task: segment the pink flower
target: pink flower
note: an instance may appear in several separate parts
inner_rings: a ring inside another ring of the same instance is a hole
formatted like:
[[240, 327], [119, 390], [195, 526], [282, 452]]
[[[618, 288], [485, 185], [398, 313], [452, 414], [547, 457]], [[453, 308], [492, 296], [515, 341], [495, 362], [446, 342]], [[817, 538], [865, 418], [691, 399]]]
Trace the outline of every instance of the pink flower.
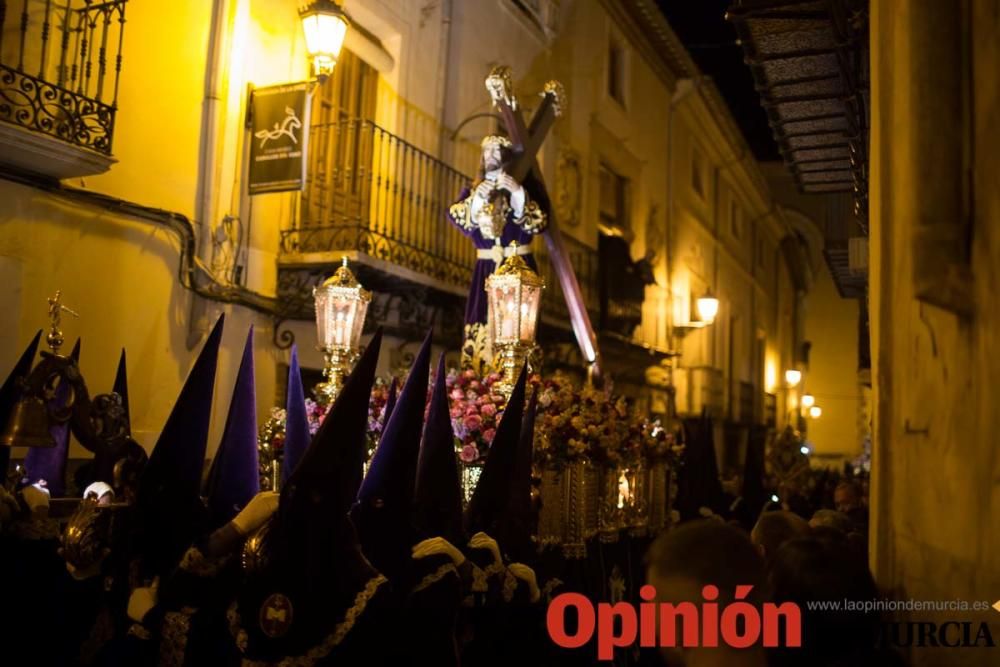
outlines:
[[492, 443], [496, 432], [495, 429], [490, 428], [484, 431], [482, 435], [483, 439], [488, 443]]
[[465, 396], [464, 392], [460, 388], [456, 387], [451, 390], [449, 395], [452, 400], [459, 401], [464, 400]]
[[464, 416], [464, 409], [460, 406], [455, 406], [450, 409], [450, 416], [453, 418], [460, 418]]
[[471, 430], [475, 430], [481, 427], [482, 423], [482, 419], [479, 415], [475, 414], [467, 414], [464, 419], [464, 425], [466, 429]]
[[496, 406], [491, 403], [488, 403], [483, 405], [480, 409], [482, 415], [486, 417], [491, 417], [497, 414], [497, 410]]
[[472, 463], [478, 458], [479, 454], [478, 449], [474, 445], [468, 444], [463, 446], [460, 453], [460, 459], [466, 463]]
[[478, 407], [474, 405], [470, 405], [466, 407], [465, 414], [466, 416], [478, 415], [480, 411]]

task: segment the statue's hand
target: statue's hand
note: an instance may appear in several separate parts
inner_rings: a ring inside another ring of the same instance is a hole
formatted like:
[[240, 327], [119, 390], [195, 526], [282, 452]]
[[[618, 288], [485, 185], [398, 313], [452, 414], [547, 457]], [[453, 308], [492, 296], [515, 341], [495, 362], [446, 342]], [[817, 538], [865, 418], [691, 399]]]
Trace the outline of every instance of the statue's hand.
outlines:
[[498, 176], [495, 183], [495, 187], [505, 189], [513, 195], [523, 191], [523, 186], [519, 183], [510, 175], [505, 172], [501, 172]]
[[488, 202], [492, 193], [495, 188], [495, 184], [487, 180], [483, 180], [475, 189], [475, 195]]

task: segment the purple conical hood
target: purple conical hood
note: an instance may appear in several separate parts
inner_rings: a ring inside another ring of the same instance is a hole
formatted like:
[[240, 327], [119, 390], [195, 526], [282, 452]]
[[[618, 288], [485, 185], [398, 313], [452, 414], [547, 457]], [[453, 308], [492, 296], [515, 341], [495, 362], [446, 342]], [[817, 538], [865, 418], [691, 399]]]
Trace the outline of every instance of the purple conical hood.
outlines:
[[427, 397], [431, 336], [429, 332], [416, 357], [374, 454], [358, 494], [358, 501], [352, 510], [351, 517], [357, 529], [363, 551], [372, 564], [392, 581], [400, 576], [408, 560], [412, 534], [411, 517], [415, 476]]
[[233, 518], [260, 489], [257, 442], [257, 428], [253, 352], [253, 326], [248, 334], [231, 401], [223, 436], [212, 465], [206, 490], [211, 523], [213, 527], [222, 526]]
[[310, 444], [311, 438], [305, 400], [305, 394], [302, 381], [297, 351], [297, 346], [292, 344], [288, 374], [285, 408], [286, 412], [285, 435], [281, 475], [283, 483], [287, 481]]
[[126, 356], [126, 352], [123, 347], [122, 349], [112, 391], [120, 396], [127, 420], [129, 421], [129, 427], [131, 430], [131, 420], [128, 391]]
[[471, 534], [482, 530], [496, 537], [495, 533], [502, 517], [509, 512], [511, 488], [511, 483], [517, 467], [518, 447], [521, 432], [525, 398], [526, 370], [523, 367], [503, 413], [480, 476], [465, 514], [466, 531]]
[[442, 352], [439, 361], [429, 409], [419, 454], [414, 495], [414, 523], [417, 539], [441, 536], [454, 544], [459, 544], [462, 536], [462, 505], [460, 481], [456, 456], [446, 383], [445, 357]]

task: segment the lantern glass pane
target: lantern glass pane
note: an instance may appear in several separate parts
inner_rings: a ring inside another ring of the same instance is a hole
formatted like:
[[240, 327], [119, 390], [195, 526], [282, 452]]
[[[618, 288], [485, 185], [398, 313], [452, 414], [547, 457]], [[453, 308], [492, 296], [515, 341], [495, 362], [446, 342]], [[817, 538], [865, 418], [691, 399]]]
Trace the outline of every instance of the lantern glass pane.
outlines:
[[523, 286], [521, 292], [520, 319], [520, 338], [522, 342], [529, 344], [534, 344], [536, 333], [537, 319], [540, 306], [541, 288], [536, 286]]
[[357, 319], [358, 299], [353, 290], [347, 289], [329, 288], [317, 291], [315, 300], [316, 304], [317, 328], [318, 338], [321, 345], [324, 349], [339, 348], [346, 348], [352, 346], [352, 336]]
[[368, 305], [368, 301], [359, 299], [356, 303], [352, 329], [350, 339], [350, 347], [353, 349], [358, 349], [360, 345], [360, 339], [366, 316]]
[[302, 18], [303, 29], [305, 34], [306, 46], [309, 56], [326, 56], [334, 60], [339, 56], [346, 34], [347, 24], [342, 17], [323, 13], [315, 13]]

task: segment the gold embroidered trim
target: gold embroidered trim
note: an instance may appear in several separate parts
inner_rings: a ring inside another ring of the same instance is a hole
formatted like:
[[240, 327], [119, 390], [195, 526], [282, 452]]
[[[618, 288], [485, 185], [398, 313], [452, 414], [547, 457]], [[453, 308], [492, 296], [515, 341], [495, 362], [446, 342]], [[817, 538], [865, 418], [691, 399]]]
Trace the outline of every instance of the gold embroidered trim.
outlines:
[[457, 577], [457, 570], [452, 563], [447, 563], [440, 566], [436, 571], [425, 576], [414, 588], [412, 592], [416, 593], [425, 589], [438, 582], [450, 573], [455, 573]]
[[485, 569], [485, 574], [487, 577], [491, 577], [495, 575], [500, 574], [506, 571], [506, 569], [502, 562], [498, 561], [495, 561]]
[[466, 231], [472, 231], [474, 228], [470, 213], [471, 207], [472, 194], [467, 198], [451, 205], [449, 209], [449, 214], [456, 225]]
[[482, 593], [488, 591], [488, 577], [486, 572], [474, 564], [472, 564], [472, 580], [471, 589], [473, 592]]
[[[380, 587], [388, 581], [384, 575], [378, 575], [368, 581], [364, 588], [357, 593], [353, 606], [347, 610], [344, 618], [325, 639], [302, 655], [286, 657], [276, 663], [254, 660], [244, 657], [241, 664], [245, 667], [263, 667], [271, 665], [278, 665], [284, 667], [309, 667], [325, 657], [344, 640], [366, 608], [368, 603]], [[245, 652], [247, 647], [247, 633], [240, 627], [241, 621], [235, 603], [226, 611], [230, 622], [230, 631], [237, 630], [234, 636], [237, 645], [241, 652]]]
[[159, 646], [159, 659], [158, 664], [164, 667], [181, 667], [185, 661], [185, 654], [190, 628], [190, 614], [194, 611], [189, 608], [185, 608], [178, 612], [167, 612], [164, 616], [161, 628], [161, 636]]
[[181, 569], [197, 576], [208, 577], [216, 575], [223, 567], [228, 558], [223, 558], [215, 559], [207, 557], [198, 547], [190, 547], [185, 553], [180, 564]]
[[138, 623], [133, 623], [130, 627], [127, 633], [128, 636], [132, 636], [142, 640], [150, 640], [152, 637], [152, 633], [145, 627]]
[[541, 209], [535, 201], [527, 201], [522, 216], [515, 222], [519, 227], [528, 234], [540, 234], [547, 226], [547, 215]]
[[512, 600], [517, 587], [517, 579], [509, 570], [505, 570], [503, 590], [503, 595], [504, 601], [508, 603]]
[[484, 323], [465, 324], [464, 331], [464, 339], [461, 358], [462, 370], [474, 370], [478, 375], [484, 376], [492, 364], [492, 352], [489, 337], [488, 325]]

